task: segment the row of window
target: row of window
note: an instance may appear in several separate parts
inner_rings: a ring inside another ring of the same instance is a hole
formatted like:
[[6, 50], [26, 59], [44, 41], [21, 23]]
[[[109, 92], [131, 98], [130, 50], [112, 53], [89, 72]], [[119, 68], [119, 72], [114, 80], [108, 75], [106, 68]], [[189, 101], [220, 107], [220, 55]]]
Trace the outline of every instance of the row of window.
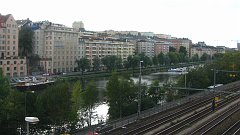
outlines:
[[[10, 29], [2, 28], [2, 33], [6, 33], [10, 34], [11, 32], [11, 30]], [[15, 34], [16, 34], [16, 30], [13, 30], [12, 33]]]
[[[3, 61], [0, 61], [0, 65], [3, 65]], [[7, 65], [10, 65], [10, 61], [7, 61]], [[17, 61], [14, 61], [13, 64], [17, 64]], [[20, 64], [23, 64], [23, 61], [20, 61]]]
[[[2, 40], [2, 42], [0, 39], [0, 45], [3, 44], [3, 45], [8, 44], [8, 45], [11, 44], [11, 41], [6, 41]], [[17, 41], [12, 41], [12, 45], [13, 43], [15, 46], [16, 42]]]
[[[7, 67], [7, 71], [10, 71], [10, 67]], [[17, 67], [14, 67], [13, 70], [16, 71], [17, 69]], [[20, 70], [23, 70], [23, 66], [22, 67], [21, 65]]]
[[[0, 33], [0, 38], [4, 38], [5, 40], [5, 38], [10, 39], [11, 37], [11, 35], [6, 35], [8, 36], [4, 35], [1, 35]], [[12, 38], [15, 39], [16, 39], [16, 35], [12, 35]]]

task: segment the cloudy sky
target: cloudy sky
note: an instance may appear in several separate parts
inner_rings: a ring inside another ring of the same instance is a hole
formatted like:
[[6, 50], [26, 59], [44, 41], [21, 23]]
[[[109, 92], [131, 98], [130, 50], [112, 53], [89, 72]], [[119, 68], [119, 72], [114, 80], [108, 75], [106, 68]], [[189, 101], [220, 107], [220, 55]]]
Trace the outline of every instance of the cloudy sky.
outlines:
[[33, 21], [40, 21], [47, 20], [56, 23], [63, 24], [70, 27], [74, 21], [83, 21], [86, 30], [98, 31], [109, 30], [129, 31], [131, 30], [143, 32], [151, 32], [163, 34], [169, 34], [175, 37], [185, 37], [190, 39], [195, 43], [199, 41], [204, 41], [209, 45], [224, 45], [230, 47], [236, 47], [236, 43], [240, 41], [240, 0], [67, 0], [41, 0], [37, 1], [31, 0], [6, 0], [0, 2], [1, 6], [0, 13], [4, 15], [8, 14], [12, 14], [15, 19], [24, 19], [28, 18]]

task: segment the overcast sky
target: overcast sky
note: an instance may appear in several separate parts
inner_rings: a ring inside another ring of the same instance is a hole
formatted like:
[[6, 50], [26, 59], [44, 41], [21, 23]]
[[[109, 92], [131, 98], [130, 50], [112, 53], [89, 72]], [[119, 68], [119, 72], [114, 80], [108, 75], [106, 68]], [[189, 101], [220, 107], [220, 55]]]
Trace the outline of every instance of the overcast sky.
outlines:
[[12, 14], [16, 20], [28, 18], [33, 21], [42, 21], [47, 20], [56, 23], [63, 24], [70, 27], [74, 21], [83, 21], [86, 30], [101, 31], [108, 30], [131, 31], [129, 30], [144, 32], [153, 32], [159, 34], [169, 34], [175, 37], [183, 37], [191, 39], [195, 43], [199, 41], [204, 41], [209, 45], [223, 45], [236, 48], [237, 39], [240, 43], [240, 0], [67, 0], [40, 0], [36, 1], [32, 0], [3, 0], [1, 3], [0, 13], [4, 15], [8, 14]]

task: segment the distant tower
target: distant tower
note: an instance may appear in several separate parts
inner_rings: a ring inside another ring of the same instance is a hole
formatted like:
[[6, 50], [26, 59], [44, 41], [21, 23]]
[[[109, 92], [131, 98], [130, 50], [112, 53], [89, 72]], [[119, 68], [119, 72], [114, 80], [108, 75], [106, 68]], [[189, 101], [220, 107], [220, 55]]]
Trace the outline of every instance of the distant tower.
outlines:
[[78, 23], [76, 20], [74, 23], [73, 21], [72, 27], [77, 31], [85, 31], [83, 22], [82, 21], [78, 21]]
[[240, 43], [237, 43], [237, 48], [239, 52], [240, 50]]

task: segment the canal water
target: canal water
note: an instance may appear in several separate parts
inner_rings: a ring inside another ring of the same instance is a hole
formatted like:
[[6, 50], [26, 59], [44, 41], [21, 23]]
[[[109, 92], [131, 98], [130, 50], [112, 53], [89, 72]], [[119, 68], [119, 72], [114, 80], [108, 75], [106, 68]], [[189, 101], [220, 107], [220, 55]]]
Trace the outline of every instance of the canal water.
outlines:
[[[178, 80], [179, 77], [185, 74], [185, 72], [160, 72], [156, 73], [152, 73], [147, 75], [142, 75], [142, 77], [141, 81], [143, 84], [150, 85], [154, 80], [158, 80], [160, 86], [163, 86], [163, 84], [174, 83]], [[106, 121], [106, 120], [108, 117], [107, 113], [109, 108], [107, 104], [105, 102], [101, 102], [95, 109], [94, 112], [96, 117], [97, 118], [93, 120], [92, 124], [98, 124], [99, 122]], [[100, 99], [102, 96], [102, 94], [106, 87], [108, 81], [108, 77], [101, 77], [103, 78], [98, 78], [94, 79], [94, 80], [96, 84], [100, 94]], [[135, 84], [136, 83], [139, 81], [139, 77], [132, 77], [130, 78], [134, 80]]]

